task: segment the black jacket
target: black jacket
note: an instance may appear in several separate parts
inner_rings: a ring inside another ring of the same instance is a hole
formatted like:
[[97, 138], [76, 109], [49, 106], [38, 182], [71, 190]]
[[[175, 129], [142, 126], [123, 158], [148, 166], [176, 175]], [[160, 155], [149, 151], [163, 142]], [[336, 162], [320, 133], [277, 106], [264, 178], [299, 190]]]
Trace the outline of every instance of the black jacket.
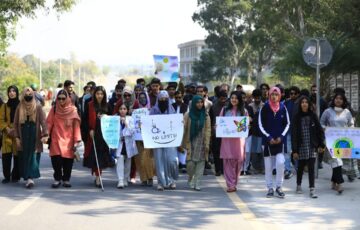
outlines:
[[[184, 114], [186, 113], [188, 109], [188, 105], [184, 103], [183, 102], [180, 106], [180, 113]], [[175, 110], [176, 112], [177, 110], [178, 105], [175, 103], [172, 104], [172, 105]]]
[[[310, 122], [310, 133], [311, 147], [316, 149], [320, 147], [324, 148], [325, 147], [324, 140], [325, 142], [325, 137], [323, 129], [316, 114], [311, 112], [310, 117], [311, 121]], [[292, 152], [297, 153], [299, 153], [299, 151], [301, 143], [301, 131], [302, 133], [301, 124], [301, 116], [298, 112], [298, 114], [296, 114], [293, 120], [291, 137], [292, 143]]]

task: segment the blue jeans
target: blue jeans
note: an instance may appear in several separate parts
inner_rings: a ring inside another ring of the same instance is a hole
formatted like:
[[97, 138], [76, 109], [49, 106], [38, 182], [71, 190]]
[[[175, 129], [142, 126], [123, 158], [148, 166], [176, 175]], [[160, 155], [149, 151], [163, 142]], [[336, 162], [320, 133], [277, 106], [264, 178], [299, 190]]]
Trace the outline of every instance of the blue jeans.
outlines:
[[291, 163], [291, 154], [292, 150], [291, 141], [291, 135], [289, 132], [286, 137], [287, 137], [287, 152], [284, 154], [285, 158], [285, 171], [287, 171], [291, 172], [292, 168]]

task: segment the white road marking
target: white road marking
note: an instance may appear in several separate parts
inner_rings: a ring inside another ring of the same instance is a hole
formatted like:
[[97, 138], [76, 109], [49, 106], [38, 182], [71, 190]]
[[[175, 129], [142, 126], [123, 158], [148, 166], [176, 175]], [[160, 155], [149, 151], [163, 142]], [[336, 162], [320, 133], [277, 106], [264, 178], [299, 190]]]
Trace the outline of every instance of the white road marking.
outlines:
[[7, 213], [7, 215], [16, 216], [20, 215], [24, 212], [42, 196], [42, 193], [35, 193], [27, 197], [16, 206]]

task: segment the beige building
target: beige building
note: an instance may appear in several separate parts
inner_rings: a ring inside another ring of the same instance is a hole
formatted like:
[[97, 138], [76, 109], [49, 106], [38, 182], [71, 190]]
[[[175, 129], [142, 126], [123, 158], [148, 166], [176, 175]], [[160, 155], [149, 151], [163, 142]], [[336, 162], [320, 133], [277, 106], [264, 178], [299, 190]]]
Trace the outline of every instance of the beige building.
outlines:
[[192, 69], [193, 63], [194, 65], [195, 60], [198, 60], [202, 51], [207, 48], [204, 40], [195, 40], [180, 44], [179, 43], [178, 47], [180, 50], [180, 71], [179, 71], [181, 75], [182, 76], [188, 79], [187, 77], [191, 77], [193, 73]]

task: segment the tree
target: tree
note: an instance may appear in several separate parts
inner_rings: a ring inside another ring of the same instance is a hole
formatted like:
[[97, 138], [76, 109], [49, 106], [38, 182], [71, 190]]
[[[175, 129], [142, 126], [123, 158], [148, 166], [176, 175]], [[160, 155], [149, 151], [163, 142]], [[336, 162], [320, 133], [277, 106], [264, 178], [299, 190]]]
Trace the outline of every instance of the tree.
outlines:
[[15, 30], [16, 24], [21, 17], [27, 17], [34, 18], [36, 15], [36, 10], [43, 9], [47, 11], [51, 9], [55, 10], [58, 13], [62, 13], [70, 10], [72, 6], [76, 3], [76, 0], [54, 0], [52, 6], [50, 7], [47, 6], [47, 0], [15, 0], [1, 0], [0, 9], [0, 60], [5, 57], [5, 53], [6, 49], [9, 44], [9, 40], [15, 38]]
[[195, 61], [195, 62], [193, 66], [193, 73], [194, 73], [192, 77], [194, 81], [198, 81], [204, 83], [215, 80], [223, 80], [224, 76], [226, 76], [227, 75], [226, 70], [226, 66], [223, 65], [222, 60], [218, 58], [215, 51], [203, 51], [200, 56], [200, 60]]
[[7, 56], [6, 55], [5, 61], [7, 64], [3, 66], [0, 66], [0, 78], [1, 82], [0, 86], [0, 90], [4, 96], [6, 93], [6, 89], [11, 85], [16, 85], [19, 89], [21, 91], [26, 87], [30, 86], [33, 83], [39, 84], [38, 78], [31, 68], [30, 68], [17, 56], [12, 54]]

